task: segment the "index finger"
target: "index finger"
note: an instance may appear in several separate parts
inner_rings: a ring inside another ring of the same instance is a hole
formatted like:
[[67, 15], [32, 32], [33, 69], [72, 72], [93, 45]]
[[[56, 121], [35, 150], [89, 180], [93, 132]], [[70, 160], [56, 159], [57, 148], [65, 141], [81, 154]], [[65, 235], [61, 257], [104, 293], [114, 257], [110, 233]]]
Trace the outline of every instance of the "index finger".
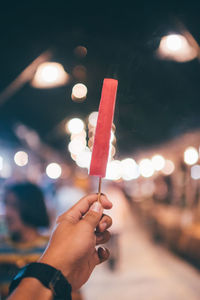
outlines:
[[[70, 222], [76, 223], [86, 214], [92, 204], [98, 200], [98, 194], [89, 194], [91, 195], [87, 195], [82, 198], [72, 207], [58, 218], [58, 222], [62, 221], [63, 219], [67, 219], [72, 221]], [[112, 204], [108, 199], [106, 195], [101, 194], [100, 198], [100, 202], [102, 206], [104, 209], [108, 209], [112, 208]]]

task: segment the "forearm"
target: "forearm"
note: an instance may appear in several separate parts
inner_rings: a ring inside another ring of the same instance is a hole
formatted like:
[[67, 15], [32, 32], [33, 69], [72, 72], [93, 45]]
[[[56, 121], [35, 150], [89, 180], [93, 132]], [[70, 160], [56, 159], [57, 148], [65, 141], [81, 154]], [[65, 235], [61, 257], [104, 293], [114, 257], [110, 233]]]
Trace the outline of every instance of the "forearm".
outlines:
[[7, 300], [36, 300], [34, 299], [41, 300], [52, 300], [53, 298], [53, 296], [51, 290], [43, 286], [40, 282], [40, 281], [34, 278], [24, 278], [19, 285], [13, 292]]

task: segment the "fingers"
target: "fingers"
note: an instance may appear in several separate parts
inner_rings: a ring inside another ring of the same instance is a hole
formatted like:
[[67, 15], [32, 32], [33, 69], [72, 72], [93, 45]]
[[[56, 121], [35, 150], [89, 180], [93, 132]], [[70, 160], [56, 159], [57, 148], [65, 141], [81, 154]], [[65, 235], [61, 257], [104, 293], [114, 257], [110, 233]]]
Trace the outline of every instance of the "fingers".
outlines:
[[[91, 205], [98, 200], [98, 195], [96, 194], [89, 194], [91, 195], [87, 195], [79, 200], [73, 207], [59, 217], [57, 222], [61, 222], [63, 219], [68, 220], [73, 223], [77, 223], [82, 217], [84, 215], [87, 213]], [[112, 206], [112, 204], [105, 195], [101, 195], [100, 200], [103, 209], [110, 209]]]
[[103, 244], [109, 241], [110, 237], [111, 236], [109, 231], [105, 230], [107, 231], [102, 232], [104, 233], [98, 233], [97, 231], [96, 236], [96, 245]]
[[99, 264], [105, 261], [109, 258], [110, 254], [110, 253], [108, 249], [103, 247], [99, 247], [97, 251], [97, 264]]
[[97, 202], [93, 203], [86, 215], [85, 215], [83, 220], [81, 222], [85, 221], [84, 222], [91, 226], [91, 227], [93, 231], [97, 226], [99, 222], [101, 219], [103, 211], [103, 207], [102, 207], [101, 203], [96, 201]]
[[110, 228], [112, 224], [112, 220], [110, 216], [103, 214], [103, 215], [98, 225], [96, 230], [98, 231], [96, 232], [102, 232], [109, 228], [109, 226]]

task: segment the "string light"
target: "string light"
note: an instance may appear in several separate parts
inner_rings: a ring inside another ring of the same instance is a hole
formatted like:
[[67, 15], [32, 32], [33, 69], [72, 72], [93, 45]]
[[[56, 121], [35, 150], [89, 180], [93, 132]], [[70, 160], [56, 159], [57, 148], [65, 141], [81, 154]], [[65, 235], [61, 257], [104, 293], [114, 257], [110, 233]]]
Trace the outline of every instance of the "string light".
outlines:
[[139, 169], [141, 176], [145, 177], [146, 178], [151, 177], [154, 173], [154, 168], [151, 160], [149, 159], [144, 159], [140, 161], [139, 165]]
[[22, 167], [28, 164], [28, 154], [26, 152], [22, 151], [18, 151], [14, 156], [14, 160], [16, 164], [17, 165], [21, 167]]
[[184, 162], [189, 165], [193, 165], [194, 164], [198, 161], [199, 157], [198, 150], [197, 152], [196, 148], [192, 147], [189, 147], [185, 150], [184, 155]]
[[46, 173], [49, 178], [53, 179], [57, 179], [61, 176], [62, 170], [60, 165], [56, 163], [50, 163], [47, 167], [46, 169]]
[[84, 122], [79, 118], [75, 118], [71, 119], [71, 120], [67, 122], [66, 126], [66, 130], [71, 134], [78, 134], [82, 132], [84, 128]]
[[139, 169], [139, 168], [134, 159], [128, 158], [127, 158], [121, 161], [121, 169], [122, 177], [123, 179], [128, 181], [129, 180], [135, 179], [139, 177], [140, 176]]

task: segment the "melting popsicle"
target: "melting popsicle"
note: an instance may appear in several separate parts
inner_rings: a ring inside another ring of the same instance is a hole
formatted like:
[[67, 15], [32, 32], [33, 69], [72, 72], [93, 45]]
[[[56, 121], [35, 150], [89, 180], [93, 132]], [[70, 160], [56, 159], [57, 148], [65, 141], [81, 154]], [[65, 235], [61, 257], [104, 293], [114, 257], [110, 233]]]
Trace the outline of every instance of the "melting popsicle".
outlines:
[[109, 152], [110, 141], [111, 131], [114, 113], [116, 96], [117, 91], [118, 81], [114, 79], [105, 78], [103, 84], [99, 109], [97, 124], [95, 133], [94, 142], [91, 161], [89, 175], [97, 176], [101, 178], [105, 177], [108, 158]]

